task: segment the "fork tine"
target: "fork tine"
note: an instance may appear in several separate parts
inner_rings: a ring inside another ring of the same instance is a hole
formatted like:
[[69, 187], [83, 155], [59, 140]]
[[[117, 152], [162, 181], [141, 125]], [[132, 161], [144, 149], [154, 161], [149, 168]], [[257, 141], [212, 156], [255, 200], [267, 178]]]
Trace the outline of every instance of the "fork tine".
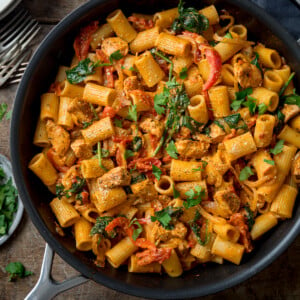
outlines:
[[18, 20], [20, 16], [20, 15], [24, 14], [24, 9], [22, 8], [11, 20], [0, 29], [0, 36], [10, 28], [15, 24], [16, 20]]
[[[4, 85], [4, 84], [8, 79], [14, 71], [15, 71], [28, 55], [32, 51], [29, 49], [24, 52], [24, 53], [19, 55], [12, 60], [9, 64], [6, 69], [3, 69], [0, 73], [0, 87]], [[2, 75], [2, 79], [1, 77]]]
[[23, 37], [22, 37], [27, 31], [28, 30], [32, 30], [29, 28], [37, 22], [35, 20], [31, 20], [24, 28], [18, 27], [21, 29], [16, 30], [15, 33], [14, 33], [10, 36], [4, 41], [3, 42], [3, 46], [10, 48], [8, 47], [10, 47], [17, 41], [21, 38], [25, 38]]
[[[37, 25], [33, 27], [20, 41], [22, 46], [21, 45], [22, 50], [30, 43], [37, 34], [39, 32], [40, 28], [40, 27], [37, 22], [36, 24]], [[23, 40], [28, 39], [25, 41]], [[34, 32], [31, 31], [35, 30], [34, 31]], [[31, 35], [31, 36], [28, 35], [32, 34]]]
[[31, 19], [29, 15], [28, 17], [28, 12], [26, 11], [25, 13], [18, 18], [15, 22], [7, 31], [2, 34], [1, 38], [1, 42], [4, 43], [8, 40], [10, 40], [16, 33], [17, 32], [24, 27], [26, 23]]
[[12, 46], [10, 50], [7, 52], [2, 53], [0, 56], [0, 63], [1, 65], [5, 65], [11, 60], [19, 53], [20, 53], [21, 48], [19, 44], [17, 42], [16, 44]]

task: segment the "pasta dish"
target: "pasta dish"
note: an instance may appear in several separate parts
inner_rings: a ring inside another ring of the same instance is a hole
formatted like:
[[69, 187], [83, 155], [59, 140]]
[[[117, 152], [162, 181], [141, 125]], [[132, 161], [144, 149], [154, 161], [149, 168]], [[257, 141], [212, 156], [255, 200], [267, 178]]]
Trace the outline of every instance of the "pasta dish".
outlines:
[[58, 235], [73, 235], [77, 250], [94, 252], [96, 266], [103, 267], [108, 263], [115, 268], [126, 265], [131, 273], [166, 273], [172, 277], [180, 276], [183, 272], [203, 263], [212, 262], [223, 264], [224, 260], [239, 265], [244, 255], [254, 250], [255, 242], [282, 220], [291, 218], [300, 180], [300, 96], [296, 93], [293, 83], [294, 72], [278, 52], [261, 43], [248, 40], [246, 26], [235, 23], [234, 17], [225, 10], [217, 11], [214, 5], [198, 10], [179, 1], [178, 7], [148, 15], [136, 14], [126, 17], [120, 9], [108, 15], [104, 24], [94, 21], [79, 30], [73, 45], [75, 53], [70, 66], [60, 66], [55, 80], [47, 92], [41, 95], [40, 112], [33, 142], [40, 150], [29, 163], [29, 169], [34, 172], [54, 195], [49, 205], [56, 218], [55, 227]]

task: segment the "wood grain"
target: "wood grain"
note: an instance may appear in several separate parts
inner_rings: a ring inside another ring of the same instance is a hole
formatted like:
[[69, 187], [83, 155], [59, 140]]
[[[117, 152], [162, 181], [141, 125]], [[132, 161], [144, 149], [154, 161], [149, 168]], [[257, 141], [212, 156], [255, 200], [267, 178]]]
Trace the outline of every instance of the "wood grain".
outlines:
[[[28, 217], [25, 212], [22, 222], [12, 238], [4, 245], [0, 249], [0, 300], [12, 299], [23, 299], [34, 286], [38, 279], [45, 245], [44, 241]], [[285, 253], [280, 256], [273, 264], [255, 276], [240, 285], [213, 295], [201, 298], [205, 300], [259, 299], [300, 299], [300, 237], [298, 237]], [[43, 24], [40, 33], [32, 46], [33, 50], [37, 45], [53, 27], [51, 24], [56, 23], [67, 14], [86, 1], [80, 0], [72, 0], [74, 1], [62, 0], [43, 1], [35, 0], [24, 0], [23, 5], [29, 9], [33, 16]], [[59, 300], [76, 299], [105, 299], [134, 300], [139, 298], [126, 295], [112, 290], [90, 281], [89, 282], [58, 295], [55, 299]], [[14, 283], [8, 282], [8, 277], [5, 271], [5, 266], [11, 261], [19, 261], [23, 263], [27, 269], [33, 271], [34, 275], [28, 277], [20, 280]], [[53, 269], [53, 277], [58, 280], [63, 280], [78, 273], [57, 255], [54, 260]], [[9, 157], [9, 132], [9, 121], [5, 120], [0, 123], [0, 152]], [[6, 102], [11, 109], [17, 86], [11, 86], [11, 87], [0, 90], [0, 103]]]

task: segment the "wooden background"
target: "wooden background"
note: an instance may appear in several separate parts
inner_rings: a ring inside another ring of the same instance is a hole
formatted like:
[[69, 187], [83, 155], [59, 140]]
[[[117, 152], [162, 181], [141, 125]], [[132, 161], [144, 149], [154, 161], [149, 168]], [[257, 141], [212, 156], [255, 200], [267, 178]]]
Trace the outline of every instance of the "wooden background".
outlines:
[[[22, 222], [12, 238], [4, 245], [0, 247], [0, 300], [13, 299], [18, 300], [24, 298], [33, 287], [38, 279], [45, 245], [44, 241], [25, 212]], [[300, 299], [300, 235], [283, 255], [282, 255], [270, 266], [263, 271], [247, 281], [235, 287], [216, 294], [201, 298], [206, 300], [221, 299]], [[36, 47], [39, 43], [60, 19], [86, 1], [83, 0], [54, 0], [50, 1], [30, 0], [26, 0], [22, 3], [41, 24], [41, 29], [33, 47]], [[119, 300], [128, 299], [132, 300], [138, 298], [126, 295], [109, 289], [93, 282], [89, 282], [58, 295], [55, 299], [113, 299], [118, 298]], [[8, 282], [8, 277], [4, 270], [8, 262], [19, 261], [23, 263], [27, 269], [33, 271], [35, 275], [19, 280], [14, 283]], [[58, 280], [63, 280], [78, 273], [56, 255], [54, 261], [53, 272], [53, 277]], [[9, 157], [9, 121], [4, 120], [0, 125], [0, 153]], [[17, 86], [11, 86], [4, 89], [0, 89], [0, 103], [4, 102], [8, 103], [11, 109]]]

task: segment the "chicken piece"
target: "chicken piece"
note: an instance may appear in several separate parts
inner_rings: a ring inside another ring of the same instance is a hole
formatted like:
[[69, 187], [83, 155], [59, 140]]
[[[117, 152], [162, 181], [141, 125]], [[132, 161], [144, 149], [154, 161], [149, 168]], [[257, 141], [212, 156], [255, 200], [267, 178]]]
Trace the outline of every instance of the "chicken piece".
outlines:
[[299, 151], [295, 158], [293, 163], [292, 170], [292, 175], [295, 176], [296, 182], [300, 182], [300, 154], [298, 153], [300, 153]]
[[237, 61], [239, 62], [234, 63], [234, 76], [242, 88], [246, 88], [250, 87], [254, 88], [260, 86], [262, 83], [262, 78], [261, 71], [254, 65], [248, 62], [245, 62], [241, 60]]
[[85, 142], [84, 139], [77, 139], [71, 143], [71, 148], [75, 154], [77, 158], [84, 159], [88, 159], [92, 157], [93, 156], [92, 147]]
[[284, 104], [283, 110], [282, 108], [281, 111], [284, 115], [285, 116], [284, 121], [286, 123], [291, 119], [297, 115], [300, 111], [300, 107], [298, 105], [294, 105]]
[[69, 190], [72, 186], [73, 183], [77, 181], [77, 177], [80, 177], [80, 173], [78, 167], [76, 166], [72, 166], [67, 172], [63, 173], [63, 178], [62, 176], [61, 182], [64, 187], [65, 190]]
[[70, 104], [68, 110], [68, 112], [72, 114], [73, 121], [77, 124], [79, 123], [90, 122], [91, 122], [94, 117], [94, 114], [90, 107], [89, 103], [81, 101], [74, 99]]
[[226, 188], [216, 192], [213, 197], [216, 202], [217, 202], [220, 209], [229, 217], [232, 213], [236, 213], [239, 210], [240, 206], [240, 200], [236, 193], [231, 189], [230, 188]]
[[198, 159], [200, 158], [207, 153], [210, 146], [210, 143], [202, 141], [182, 140], [178, 140], [175, 144], [177, 151], [181, 157]]
[[187, 233], [187, 229], [184, 225], [183, 223], [179, 222], [175, 224], [174, 229], [170, 230], [168, 230], [164, 228], [160, 225], [158, 223], [153, 227], [152, 232], [152, 233], [155, 237], [155, 241], [161, 241], [165, 242], [173, 238], [181, 238], [183, 241]]
[[129, 92], [135, 90], [140, 90], [141, 88], [141, 84], [137, 77], [138, 76], [130, 76], [125, 79], [123, 83], [124, 85], [124, 90], [126, 95], [128, 96]]
[[178, 133], [174, 134], [174, 138], [177, 139], [186, 139], [190, 138], [191, 132], [191, 130], [189, 128], [185, 127], [181, 127]]
[[218, 126], [217, 124], [213, 123], [209, 126], [210, 131], [209, 135], [210, 135], [212, 143], [216, 144], [222, 142], [226, 134], [223, 129]]
[[131, 176], [125, 167], [117, 167], [112, 169], [106, 173], [97, 180], [98, 186], [105, 189], [110, 189], [119, 186], [125, 186], [130, 185], [131, 177]]
[[127, 55], [128, 51], [128, 43], [118, 37], [112, 37], [104, 39], [101, 45], [101, 49], [104, 53], [106, 56], [111, 57], [109, 56], [117, 51], [120, 51], [123, 57]]
[[140, 124], [140, 129], [141, 127], [142, 131], [153, 135], [159, 138], [162, 136], [164, 129], [164, 123], [160, 121], [150, 118], [143, 118]]
[[48, 120], [46, 124], [46, 129], [49, 141], [50, 141], [52, 145], [54, 150], [59, 156], [63, 156], [68, 150], [70, 145], [70, 136], [68, 132], [62, 126], [56, 125], [53, 121], [49, 120]]
[[157, 192], [155, 188], [153, 183], [148, 179], [142, 181], [131, 185], [131, 189], [134, 195], [140, 199], [138, 200], [142, 200], [137, 202], [139, 203], [144, 203], [148, 201], [150, 201], [156, 198], [158, 193]]

